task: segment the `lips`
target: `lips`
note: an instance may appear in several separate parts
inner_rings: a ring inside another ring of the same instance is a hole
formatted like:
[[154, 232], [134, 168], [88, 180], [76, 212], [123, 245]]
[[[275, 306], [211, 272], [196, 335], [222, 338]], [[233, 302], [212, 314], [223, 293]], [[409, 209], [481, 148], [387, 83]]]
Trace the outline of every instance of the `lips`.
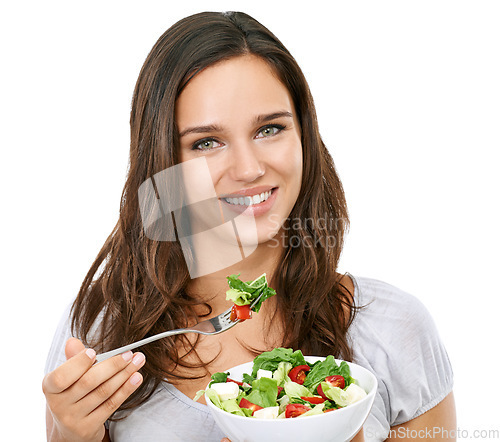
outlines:
[[278, 187], [261, 186], [250, 189], [243, 189], [233, 193], [224, 195], [219, 197], [220, 199], [227, 207], [236, 212], [246, 215], [258, 216], [267, 212], [272, 206], [275, 200], [278, 191]]
[[272, 191], [267, 191], [251, 196], [247, 196], [231, 197], [223, 198], [226, 202], [232, 205], [240, 205], [249, 206], [259, 204], [267, 200], [271, 195]]

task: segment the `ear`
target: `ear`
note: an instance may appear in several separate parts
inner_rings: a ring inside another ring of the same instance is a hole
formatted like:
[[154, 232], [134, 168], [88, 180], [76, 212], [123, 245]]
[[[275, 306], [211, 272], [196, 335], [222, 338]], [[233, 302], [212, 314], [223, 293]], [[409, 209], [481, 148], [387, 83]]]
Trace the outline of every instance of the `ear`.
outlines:
[[76, 338], [69, 338], [66, 342], [65, 351], [66, 359], [69, 359], [84, 350], [85, 348], [84, 344], [78, 339]]

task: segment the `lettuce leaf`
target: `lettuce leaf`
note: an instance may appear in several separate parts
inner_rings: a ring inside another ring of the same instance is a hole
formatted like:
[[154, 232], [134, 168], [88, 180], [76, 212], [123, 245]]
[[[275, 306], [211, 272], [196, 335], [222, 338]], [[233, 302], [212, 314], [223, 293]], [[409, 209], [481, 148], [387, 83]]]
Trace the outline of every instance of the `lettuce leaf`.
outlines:
[[290, 362], [292, 366], [303, 365], [307, 365], [301, 350], [294, 351], [289, 348], [276, 348], [271, 351], [262, 353], [255, 358], [253, 366], [252, 376], [256, 377], [257, 371], [260, 369], [266, 369], [274, 372], [278, 367], [281, 362]]
[[264, 408], [278, 405], [277, 404], [278, 386], [276, 380], [264, 377], [254, 380], [252, 384], [252, 390], [246, 397], [247, 400]]
[[338, 405], [342, 407], [349, 405], [349, 395], [343, 390], [338, 387], [332, 387], [328, 382], [321, 382], [321, 386], [326, 397], [332, 400]]
[[209, 387], [214, 383], [224, 383], [227, 381], [228, 373], [220, 372], [216, 372], [218, 373], [214, 373], [211, 377], [212, 381], [209, 383]]
[[278, 386], [283, 386], [286, 381], [289, 380], [288, 375], [289, 371], [293, 368], [292, 364], [289, 362], [280, 362], [278, 365], [277, 369], [275, 370], [273, 374], [273, 378], [277, 381]]
[[313, 395], [309, 389], [302, 385], [292, 381], [287, 381], [289, 382], [285, 382], [284, 386], [285, 394], [291, 398], [300, 398], [303, 396], [308, 397], [313, 396]]
[[267, 281], [266, 275], [265, 273], [254, 281], [244, 282], [239, 279], [240, 274], [234, 274], [227, 277], [230, 289], [226, 293], [226, 299], [231, 301], [237, 305], [241, 306], [251, 304], [262, 292], [263, 296], [259, 301], [252, 309], [255, 313], [259, 311], [263, 302], [270, 297], [276, 294], [275, 290], [269, 287]]
[[348, 365], [345, 361], [341, 362], [340, 366], [336, 363], [335, 359], [332, 355], [328, 355], [324, 361], [319, 361], [315, 363], [307, 374], [304, 385], [312, 391], [314, 391], [317, 387], [326, 377], [334, 375], [340, 375], [344, 377], [345, 381], [345, 388], [353, 382], [353, 379], [350, 374], [350, 369]]
[[215, 390], [208, 388], [205, 393], [208, 398], [210, 399], [213, 404], [222, 409], [223, 409], [221, 401], [219, 396]]
[[319, 403], [321, 404], [316, 404], [312, 409], [298, 416], [299, 418], [301, 417], [310, 416], [314, 415], [323, 414], [325, 405], [323, 404], [325, 403]]
[[221, 408], [229, 413], [245, 417], [248, 414], [240, 408], [236, 400], [237, 399], [228, 399], [221, 402], [222, 407]]

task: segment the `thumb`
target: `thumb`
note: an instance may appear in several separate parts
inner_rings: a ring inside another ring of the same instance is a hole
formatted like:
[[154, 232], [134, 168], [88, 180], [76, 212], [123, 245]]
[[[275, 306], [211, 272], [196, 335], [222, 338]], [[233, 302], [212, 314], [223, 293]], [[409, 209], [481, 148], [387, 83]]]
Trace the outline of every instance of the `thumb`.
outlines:
[[65, 351], [66, 359], [70, 359], [71, 358], [85, 349], [84, 345], [79, 339], [75, 338], [69, 338], [66, 342]]

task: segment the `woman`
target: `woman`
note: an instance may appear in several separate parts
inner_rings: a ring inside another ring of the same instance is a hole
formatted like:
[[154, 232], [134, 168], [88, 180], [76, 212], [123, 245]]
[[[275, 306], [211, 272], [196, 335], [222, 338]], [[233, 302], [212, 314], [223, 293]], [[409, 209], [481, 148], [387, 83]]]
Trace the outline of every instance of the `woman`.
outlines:
[[[202, 13], [180, 20], [159, 39], [143, 66], [135, 90], [132, 104], [130, 166], [123, 195], [119, 222], [103, 247], [85, 279], [73, 307], [60, 326], [50, 354], [43, 386], [47, 401], [47, 429], [50, 440], [145, 440], [146, 435], [152, 440], [219, 440], [223, 437], [203, 405], [188, 399], [207, 384], [210, 374], [253, 359], [255, 353], [279, 346], [293, 347], [313, 355], [332, 355], [364, 365], [377, 375], [380, 386], [372, 412], [356, 440], [382, 440], [399, 436], [397, 429], [451, 428], [455, 425], [451, 368], [430, 316], [416, 299], [384, 283], [336, 273], [348, 218], [344, 194], [332, 160], [319, 135], [313, 101], [304, 76], [290, 54], [268, 30], [244, 13]], [[151, 343], [134, 354], [129, 352], [93, 366], [96, 354], [165, 330], [184, 327], [228, 309], [226, 276], [240, 272], [242, 280], [251, 280], [265, 273], [278, 295], [266, 301], [258, 315], [218, 336], [184, 335]], [[207, 200], [212, 195], [222, 214], [218, 222], [233, 224], [236, 241], [231, 242], [229, 231], [219, 231], [214, 219], [204, 217], [205, 210], [189, 206], [185, 201], [201, 202], [204, 193]], [[203, 271], [210, 254], [220, 257], [236, 249], [242, 251], [239, 259], [223, 262]], [[161, 180], [179, 167], [181, 171], [164, 193]], [[185, 241], [209, 230], [217, 232], [209, 241]], [[161, 200], [164, 195], [163, 216], [156, 216], [155, 196]], [[214, 244], [224, 244], [224, 250], [217, 253]], [[175, 231], [169, 210], [174, 212]]]

